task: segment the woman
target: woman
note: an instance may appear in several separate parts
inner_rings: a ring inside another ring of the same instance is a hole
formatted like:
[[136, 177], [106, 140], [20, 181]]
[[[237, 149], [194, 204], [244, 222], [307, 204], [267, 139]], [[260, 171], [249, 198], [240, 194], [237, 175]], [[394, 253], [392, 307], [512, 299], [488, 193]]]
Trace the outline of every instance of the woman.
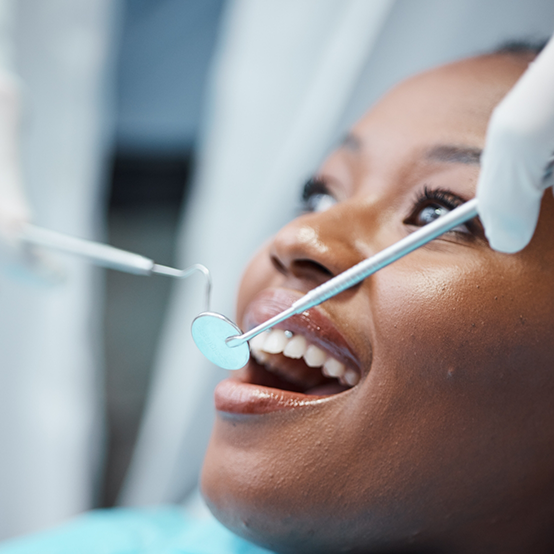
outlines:
[[[491, 250], [478, 220], [471, 221], [370, 277], [360, 285], [293, 319], [251, 345], [255, 360], [218, 386], [215, 396], [218, 415], [203, 471], [203, 492], [214, 515], [233, 532], [274, 552], [427, 552], [470, 553], [551, 552], [554, 546], [551, 527], [554, 516], [554, 403], [554, 350], [549, 342], [554, 330], [554, 250], [549, 230], [554, 218], [554, 198], [545, 194], [536, 234], [527, 248], [511, 256]], [[474, 196], [487, 124], [492, 110], [534, 58], [535, 52], [522, 48], [469, 59], [416, 76], [392, 90], [357, 125], [304, 191], [305, 213], [288, 225], [254, 257], [244, 276], [238, 299], [238, 324], [245, 330], [283, 309], [303, 293]], [[163, 511], [150, 518], [143, 513], [113, 512], [97, 527], [98, 516], [88, 516], [67, 529], [7, 545], [0, 553], [47, 552], [46, 543], [56, 551], [107, 552], [153, 551], [232, 552], [246, 547], [244, 543], [194, 550], [201, 541], [173, 512], [173, 531], [163, 530]], [[91, 529], [99, 548], [91, 548]]]

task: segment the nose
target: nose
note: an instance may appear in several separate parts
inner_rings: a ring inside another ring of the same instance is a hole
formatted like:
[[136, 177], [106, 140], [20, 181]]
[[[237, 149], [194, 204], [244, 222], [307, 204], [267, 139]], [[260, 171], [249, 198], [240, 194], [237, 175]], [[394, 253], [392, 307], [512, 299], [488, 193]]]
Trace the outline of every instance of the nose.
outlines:
[[289, 278], [302, 282], [304, 286], [299, 288], [311, 288], [320, 284], [351, 267], [367, 257], [364, 238], [367, 229], [362, 229], [357, 208], [354, 203], [344, 202], [325, 211], [303, 215], [287, 225], [274, 237], [270, 250], [271, 261], [276, 269]]

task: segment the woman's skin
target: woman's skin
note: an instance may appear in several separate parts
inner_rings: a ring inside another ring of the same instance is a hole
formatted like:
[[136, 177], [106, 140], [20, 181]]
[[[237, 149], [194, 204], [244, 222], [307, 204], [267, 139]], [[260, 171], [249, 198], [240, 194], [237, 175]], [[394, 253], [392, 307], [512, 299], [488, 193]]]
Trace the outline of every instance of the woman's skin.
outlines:
[[[281, 354], [270, 356], [272, 372], [253, 362], [219, 386], [216, 394], [217, 420], [203, 471], [203, 492], [214, 515], [233, 531], [276, 552], [471, 553], [553, 552], [554, 544], [554, 199], [547, 193], [534, 239], [526, 249], [512, 256], [491, 250], [477, 221], [448, 234], [366, 279], [363, 283], [281, 326], [301, 334], [361, 374], [358, 385], [327, 397], [314, 396], [319, 377], [301, 361], [292, 363]], [[492, 109], [522, 73], [532, 57], [524, 55], [490, 55], [464, 60], [415, 77], [395, 88], [356, 125], [347, 140], [322, 166], [315, 189], [327, 188], [336, 203], [327, 210], [306, 213], [285, 227], [254, 257], [243, 278], [238, 301], [238, 322], [245, 330], [280, 310], [305, 292], [410, 233], [438, 209], [446, 210], [474, 196], [478, 170], [478, 158]], [[288, 387], [298, 391], [313, 389], [309, 395], [264, 388], [260, 384], [284, 383], [274, 373], [296, 384]], [[317, 208], [330, 197], [315, 196], [310, 203]]]

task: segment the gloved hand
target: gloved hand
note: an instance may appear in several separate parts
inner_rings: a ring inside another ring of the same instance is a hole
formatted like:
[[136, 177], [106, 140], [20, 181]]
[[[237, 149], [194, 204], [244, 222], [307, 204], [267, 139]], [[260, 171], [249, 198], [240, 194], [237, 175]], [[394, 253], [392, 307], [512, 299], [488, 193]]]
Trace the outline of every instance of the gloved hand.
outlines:
[[0, 240], [13, 246], [18, 233], [24, 224], [29, 221], [30, 213], [23, 190], [20, 168], [19, 151], [19, 122], [20, 116], [18, 87], [14, 79], [5, 74], [0, 74]]
[[481, 162], [482, 166], [477, 188], [478, 211], [490, 244], [496, 250], [513, 253], [524, 248], [532, 238], [538, 218], [541, 200], [545, 189], [553, 184], [552, 179], [544, 179], [546, 169], [554, 153], [554, 38], [547, 45], [493, 112], [488, 128], [485, 148]]
[[0, 270], [11, 277], [20, 280], [43, 284], [60, 282], [63, 278], [63, 272], [60, 266], [47, 252], [23, 243], [19, 238], [24, 227], [29, 221], [31, 216], [22, 181], [19, 153], [20, 97], [17, 81], [7, 73], [0, 71]]

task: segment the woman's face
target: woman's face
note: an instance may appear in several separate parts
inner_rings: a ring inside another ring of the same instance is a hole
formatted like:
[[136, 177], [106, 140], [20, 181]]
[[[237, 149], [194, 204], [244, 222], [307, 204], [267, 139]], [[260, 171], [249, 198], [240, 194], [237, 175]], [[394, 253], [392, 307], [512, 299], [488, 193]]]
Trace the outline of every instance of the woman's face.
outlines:
[[[518, 255], [506, 255], [490, 250], [478, 220], [459, 228], [366, 279], [363, 283], [279, 326], [293, 332], [293, 339], [278, 335], [256, 346], [258, 359], [220, 384], [216, 392], [217, 420], [204, 467], [203, 490], [212, 511], [230, 530], [278, 552], [498, 552], [546, 551], [551, 545], [554, 508], [554, 249], [551, 244], [554, 202], [549, 193], [543, 203], [540, 222], [532, 243]], [[244, 275], [238, 301], [238, 322], [246, 330], [276, 314], [309, 290], [414, 231], [418, 227], [474, 196], [487, 123], [493, 108], [521, 74], [530, 59], [496, 55], [470, 59], [415, 77], [393, 90], [356, 125], [341, 147], [330, 157], [304, 193], [309, 211], [286, 226], [256, 255]], [[265, 353], [279, 349], [300, 335], [286, 353]], [[342, 382], [323, 375], [343, 373]]]

